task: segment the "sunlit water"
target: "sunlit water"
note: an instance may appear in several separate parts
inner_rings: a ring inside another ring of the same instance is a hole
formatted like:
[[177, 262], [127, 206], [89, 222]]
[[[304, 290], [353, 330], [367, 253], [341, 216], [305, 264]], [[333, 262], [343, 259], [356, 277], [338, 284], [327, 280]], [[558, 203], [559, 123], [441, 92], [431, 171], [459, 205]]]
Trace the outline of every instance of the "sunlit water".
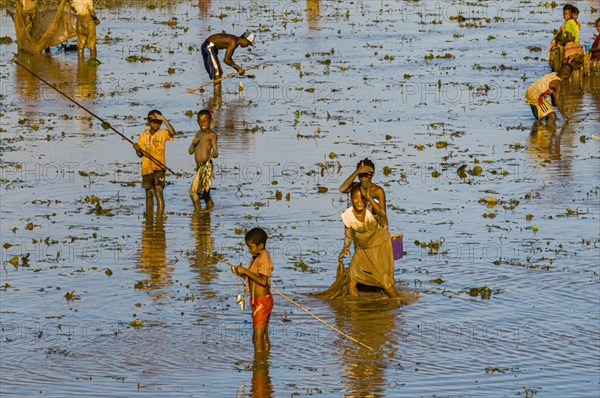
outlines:
[[[0, 45], [2, 72], [2, 130], [1, 235], [2, 239], [0, 393], [4, 396], [291, 396], [509, 396], [590, 397], [599, 394], [599, 158], [600, 78], [574, 78], [565, 84], [565, 106], [574, 121], [553, 131], [533, 126], [533, 117], [523, 98], [526, 87], [549, 70], [544, 56], [552, 30], [561, 24], [561, 11], [524, 2], [498, 2], [479, 7], [454, 1], [336, 3], [311, 1], [289, 3], [231, 2], [203, 5], [187, 2], [173, 8], [99, 8], [98, 49], [102, 64], [96, 68], [77, 63], [76, 51], [53, 50], [52, 56], [18, 59], [132, 139], [137, 139], [149, 109], [160, 109], [180, 133], [167, 146], [167, 164], [182, 177], [169, 175], [165, 191], [167, 219], [145, 219], [138, 160], [129, 144], [10, 61], [17, 45]], [[359, 301], [326, 302], [303, 295], [326, 288], [333, 280], [344, 233], [339, 216], [349, 202], [336, 190], [358, 161], [367, 156], [377, 164], [376, 182], [385, 185], [392, 233], [404, 233], [405, 258], [396, 262], [396, 276], [405, 289], [421, 292], [418, 302], [402, 307], [369, 293]], [[202, 253], [216, 251], [235, 264], [250, 259], [243, 245], [243, 231], [258, 225], [268, 230], [275, 267], [272, 286], [373, 350], [351, 343], [278, 295], [270, 326], [272, 349], [269, 357], [253, 357], [251, 318], [234, 304], [240, 287], [227, 267]], [[254, 71], [256, 79], [230, 79], [224, 83], [220, 97], [211, 90], [190, 95], [185, 91], [207, 81], [198, 49], [207, 35], [223, 30], [240, 34], [247, 28], [258, 32], [256, 49], [238, 49], [234, 58], [244, 65], [269, 64]], [[219, 141], [213, 211], [194, 215], [187, 191], [195, 165], [186, 150], [198, 126], [190, 112], [211, 108]], [[583, 42], [592, 42], [592, 1], [580, 1]], [[490, 299], [468, 295], [470, 288], [491, 288]], [[4, 17], [0, 34], [14, 37], [9, 18]], [[441, 241], [439, 249], [417, 246], [414, 242]], [[148, 62], [127, 62], [131, 55], [148, 57]], [[486, 207], [484, 198], [496, 198], [496, 206]], [[467, 21], [453, 20], [461, 12]]]

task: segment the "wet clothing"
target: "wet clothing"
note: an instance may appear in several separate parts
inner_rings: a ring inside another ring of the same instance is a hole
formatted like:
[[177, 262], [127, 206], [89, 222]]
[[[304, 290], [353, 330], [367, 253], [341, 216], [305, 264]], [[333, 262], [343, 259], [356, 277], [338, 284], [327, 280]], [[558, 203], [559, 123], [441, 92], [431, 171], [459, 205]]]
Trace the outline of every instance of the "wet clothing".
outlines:
[[534, 116], [537, 120], [542, 120], [548, 116], [550, 114], [554, 112], [553, 108], [552, 107], [545, 98], [542, 103], [537, 105], [530, 104], [531, 109]]
[[201, 52], [206, 70], [210, 77], [210, 78], [214, 80], [215, 76], [222, 77], [222, 68], [220, 62], [218, 58], [218, 50], [215, 45], [215, 44], [207, 40], [201, 45]]
[[142, 176], [142, 187], [145, 189], [153, 189], [156, 187], [165, 187], [165, 170], [159, 170]]
[[391, 237], [387, 229], [381, 227], [371, 212], [367, 208], [364, 222], [357, 221], [351, 207], [342, 214], [342, 219], [346, 228], [350, 228], [351, 232], [352, 240], [354, 244], [354, 253], [349, 266], [349, 279], [364, 285], [374, 286], [386, 289], [393, 286], [395, 282], [394, 277], [394, 265], [393, 252], [391, 242]]
[[[256, 283], [251, 284], [253, 288], [250, 292], [250, 303], [252, 311], [253, 325], [255, 327], [262, 324], [268, 323], [269, 319], [274, 303], [273, 297], [270, 293], [264, 296], [256, 297], [254, 289]], [[267, 276], [268, 279], [267, 286], [270, 287], [270, 277], [274, 267], [270, 254], [266, 249], [265, 249], [252, 257], [247, 268], [251, 272]], [[248, 278], [246, 278], [246, 290], [249, 284]]]
[[568, 42], [564, 47], [563, 57], [564, 57], [563, 63], [567, 63], [571, 65], [575, 69], [579, 69], [583, 64], [584, 53], [583, 46], [577, 43], [572, 42]]
[[93, 51], [96, 46], [96, 23], [94, 18], [95, 14], [92, 0], [72, 0], [71, 6], [77, 15], [76, 29], [77, 35], [77, 45], [79, 50], [81, 51], [86, 47]]
[[[141, 133], [138, 142], [140, 148], [151, 155], [156, 159], [165, 164], [165, 145], [166, 141], [173, 141], [174, 139], [170, 135], [168, 131], [163, 129], [160, 129], [153, 134], [150, 134], [150, 130], [148, 129]], [[142, 176], [153, 173], [154, 171], [163, 170], [160, 166], [148, 158], [144, 156], [141, 163], [141, 172]]]
[[269, 295], [254, 298], [253, 302], [251, 302], [252, 315], [253, 327], [255, 328], [259, 326], [268, 325], [271, 313], [274, 306], [274, 300], [272, 294], [267, 294]]
[[555, 91], [550, 86], [551, 83], [555, 81], [562, 81], [555, 72], [552, 72], [535, 81], [527, 90], [525, 96], [525, 100], [530, 104], [535, 117], [540, 120], [547, 116], [554, 111], [545, 98], [553, 93]]
[[94, 20], [90, 14], [85, 16], [78, 16], [76, 24], [77, 40], [77, 45], [78, 49], [82, 49], [86, 47], [91, 50], [95, 49], [96, 45], [96, 24]]
[[208, 160], [198, 167], [196, 168], [196, 172], [193, 180], [189, 189], [189, 195], [193, 197], [197, 196], [202, 199], [205, 198], [210, 198], [210, 190], [212, 183], [212, 179], [214, 176], [212, 160]]
[[365, 221], [361, 222], [356, 219], [350, 206], [342, 215], [342, 219], [346, 227], [352, 229], [351, 233], [354, 244], [354, 253], [347, 271], [345, 268], [341, 257], [338, 262], [335, 281], [324, 291], [309, 294], [310, 296], [328, 299], [336, 299], [343, 298], [348, 294], [350, 281], [352, 280], [364, 285], [379, 287], [385, 289], [391, 287], [395, 284], [394, 275], [394, 262], [391, 236], [387, 230], [379, 224], [369, 209], [366, 210]]

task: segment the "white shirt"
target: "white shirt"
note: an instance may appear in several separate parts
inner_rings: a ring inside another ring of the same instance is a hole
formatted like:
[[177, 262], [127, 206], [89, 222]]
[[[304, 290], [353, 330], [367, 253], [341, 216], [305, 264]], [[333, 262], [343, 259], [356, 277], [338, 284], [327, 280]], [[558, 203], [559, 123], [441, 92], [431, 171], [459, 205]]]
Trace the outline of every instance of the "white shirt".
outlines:
[[376, 221], [373, 215], [369, 209], [366, 209], [365, 219], [364, 223], [359, 221], [356, 217], [353, 212], [353, 207], [351, 207], [342, 213], [341, 217], [345, 226], [352, 229], [356, 231], [360, 231], [364, 230], [366, 224], [370, 222]]

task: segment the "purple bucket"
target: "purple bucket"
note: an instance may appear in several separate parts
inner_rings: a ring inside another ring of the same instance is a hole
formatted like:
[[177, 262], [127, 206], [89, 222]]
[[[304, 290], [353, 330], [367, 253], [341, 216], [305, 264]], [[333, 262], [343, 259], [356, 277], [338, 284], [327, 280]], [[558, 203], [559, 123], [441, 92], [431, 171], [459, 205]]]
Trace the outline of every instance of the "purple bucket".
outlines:
[[391, 239], [393, 254], [394, 261], [402, 258], [403, 256], [403, 236], [401, 235], [393, 235]]

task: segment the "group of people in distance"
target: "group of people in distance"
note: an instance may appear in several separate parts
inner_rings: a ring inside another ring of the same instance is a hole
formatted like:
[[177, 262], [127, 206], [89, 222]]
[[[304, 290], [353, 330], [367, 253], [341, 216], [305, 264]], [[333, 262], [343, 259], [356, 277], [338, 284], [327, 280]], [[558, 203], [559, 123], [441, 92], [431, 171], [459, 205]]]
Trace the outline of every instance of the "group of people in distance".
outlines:
[[557, 117], [552, 107], [546, 98], [549, 96], [553, 105], [557, 107], [566, 124], [569, 120], [562, 107], [560, 98], [561, 82], [570, 78], [574, 70], [584, 69], [584, 71], [591, 69], [595, 71], [600, 65], [600, 18], [596, 20], [595, 25], [598, 33], [595, 37], [594, 43], [588, 52], [584, 54], [584, 49], [579, 40], [579, 32], [581, 24], [578, 20], [579, 10], [571, 4], [566, 4], [563, 8], [564, 23], [558, 30], [551, 42], [549, 52], [549, 60], [552, 71], [530, 85], [525, 94], [525, 100], [530, 106], [536, 121], [540, 122], [547, 120], [550, 125], [554, 126]]

